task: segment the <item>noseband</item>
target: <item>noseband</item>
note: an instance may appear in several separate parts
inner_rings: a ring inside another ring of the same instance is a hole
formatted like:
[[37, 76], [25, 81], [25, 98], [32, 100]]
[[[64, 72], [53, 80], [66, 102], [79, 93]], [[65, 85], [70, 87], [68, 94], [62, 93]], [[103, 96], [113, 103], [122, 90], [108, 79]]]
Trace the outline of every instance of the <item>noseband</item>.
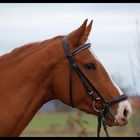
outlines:
[[[73, 56], [74, 56], [80, 52], [91, 47], [91, 44], [89, 43], [81, 45], [78, 49], [77, 47], [72, 53], [70, 50], [67, 43], [67, 39], [65, 36], [62, 40], [62, 44], [65, 51], [67, 57], [69, 61], [70, 69], [69, 82], [70, 86], [69, 87], [70, 101], [70, 105], [73, 107], [75, 107], [73, 102], [72, 85], [72, 69], [74, 69], [74, 70], [80, 79], [82, 83], [85, 88], [86, 92], [93, 100], [93, 108], [98, 114], [98, 121], [97, 134], [98, 138], [100, 135], [101, 127], [103, 123], [103, 126], [106, 136], [109, 136], [107, 129], [106, 118], [107, 113], [111, 113], [110, 114], [115, 121], [115, 117], [112, 114], [109, 108], [111, 106], [127, 99], [128, 98], [126, 94], [123, 94], [118, 97], [114, 99], [112, 99], [108, 101], [106, 101], [94, 86], [88, 79], [85, 75], [81, 70], [78, 65], [74, 62]], [[95, 106], [96, 102], [100, 102], [102, 105], [104, 107], [100, 110], [98, 110]]]

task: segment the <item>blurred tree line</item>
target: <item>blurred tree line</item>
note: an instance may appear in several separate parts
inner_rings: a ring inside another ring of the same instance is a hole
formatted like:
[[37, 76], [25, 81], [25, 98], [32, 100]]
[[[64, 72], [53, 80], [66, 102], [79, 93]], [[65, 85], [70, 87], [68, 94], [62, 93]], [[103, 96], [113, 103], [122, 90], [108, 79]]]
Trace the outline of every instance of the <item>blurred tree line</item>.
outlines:
[[[136, 76], [138, 80], [139, 76], [140, 78], [139, 72], [140, 74], [140, 24], [138, 20], [136, 20], [136, 42], [135, 49], [136, 55], [135, 53], [136, 61], [135, 63], [132, 58], [131, 56], [130, 59], [130, 64], [131, 64], [133, 69], [132, 69], [131, 73], [132, 71], [133, 83], [133, 91], [135, 91], [136, 93], [135, 95], [137, 100], [138, 98], [140, 103], [140, 94], [137, 93], [140, 93], [139, 91], [137, 91], [137, 87], [138, 87], [137, 83], [140, 83], [140, 82], [136, 80]], [[140, 136], [140, 106], [137, 107], [133, 106], [132, 107], [132, 112], [133, 110], [132, 116], [130, 120], [133, 128], [137, 136]]]

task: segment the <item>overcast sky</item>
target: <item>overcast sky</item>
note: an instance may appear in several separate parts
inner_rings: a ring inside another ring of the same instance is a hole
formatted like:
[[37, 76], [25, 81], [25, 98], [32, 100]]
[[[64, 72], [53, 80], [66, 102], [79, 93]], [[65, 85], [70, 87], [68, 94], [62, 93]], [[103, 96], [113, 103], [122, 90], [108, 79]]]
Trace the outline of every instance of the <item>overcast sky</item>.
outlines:
[[0, 6], [0, 56], [10, 51], [15, 48], [31, 42], [38, 41], [53, 37], [57, 35], [64, 35], [69, 33], [77, 28], [82, 24], [85, 19], [94, 20], [94, 24], [90, 35], [89, 40], [92, 44], [92, 49], [101, 61], [107, 70], [111, 75], [118, 75], [122, 76], [126, 84], [132, 84], [132, 79], [130, 66], [128, 54], [131, 54], [133, 61], [136, 61], [134, 55], [135, 57], [136, 35], [136, 20], [140, 21], [140, 3], [118, 3], [114, 4], [104, 3], [100, 4], [100, 3], [55, 3], [57, 4], [49, 3], [29, 3], [12, 3], [7, 4], [1, 3]]

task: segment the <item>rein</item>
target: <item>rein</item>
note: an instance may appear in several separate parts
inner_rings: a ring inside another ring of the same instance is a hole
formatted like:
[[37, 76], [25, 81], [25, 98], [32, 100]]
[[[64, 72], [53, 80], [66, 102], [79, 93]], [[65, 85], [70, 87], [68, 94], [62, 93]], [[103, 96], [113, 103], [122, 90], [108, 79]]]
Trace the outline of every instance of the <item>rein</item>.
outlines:
[[[80, 79], [82, 83], [85, 88], [86, 92], [93, 100], [93, 108], [98, 114], [98, 118], [97, 135], [99, 138], [100, 134], [100, 133], [102, 125], [103, 125], [103, 128], [107, 137], [109, 137], [108, 130], [107, 132], [106, 116], [108, 112], [115, 121], [115, 117], [112, 114], [109, 108], [111, 106], [127, 99], [128, 98], [126, 94], [123, 94], [116, 98], [112, 99], [108, 101], [106, 101], [94, 86], [88, 79], [84, 73], [83, 73], [79, 67], [74, 61], [73, 56], [74, 56], [80, 52], [91, 47], [91, 44], [89, 43], [81, 45], [78, 49], [77, 47], [72, 53], [70, 50], [67, 43], [67, 38], [65, 37], [63, 38], [62, 39], [62, 44], [65, 51], [67, 57], [69, 61], [70, 68], [69, 75], [69, 87], [70, 105], [75, 108], [73, 100], [72, 87], [72, 70], [74, 70]], [[101, 110], [98, 110], [95, 106], [96, 102], [101, 102], [101, 103], [103, 107]], [[99, 97], [96, 97], [97, 95]], [[96, 96], [95, 95], [96, 93]]]

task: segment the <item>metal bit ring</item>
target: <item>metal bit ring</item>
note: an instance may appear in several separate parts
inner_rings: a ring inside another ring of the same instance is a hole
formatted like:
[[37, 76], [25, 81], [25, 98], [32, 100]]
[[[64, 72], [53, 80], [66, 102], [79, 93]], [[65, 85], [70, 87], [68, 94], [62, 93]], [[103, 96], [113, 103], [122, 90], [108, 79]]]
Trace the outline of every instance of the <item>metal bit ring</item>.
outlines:
[[95, 105], [96, 101], [101, 100], [101, 98], [96, 98], [93, 102], [93, 108], [97, 113], [101, 112], [97, 109], [96, 109]]

